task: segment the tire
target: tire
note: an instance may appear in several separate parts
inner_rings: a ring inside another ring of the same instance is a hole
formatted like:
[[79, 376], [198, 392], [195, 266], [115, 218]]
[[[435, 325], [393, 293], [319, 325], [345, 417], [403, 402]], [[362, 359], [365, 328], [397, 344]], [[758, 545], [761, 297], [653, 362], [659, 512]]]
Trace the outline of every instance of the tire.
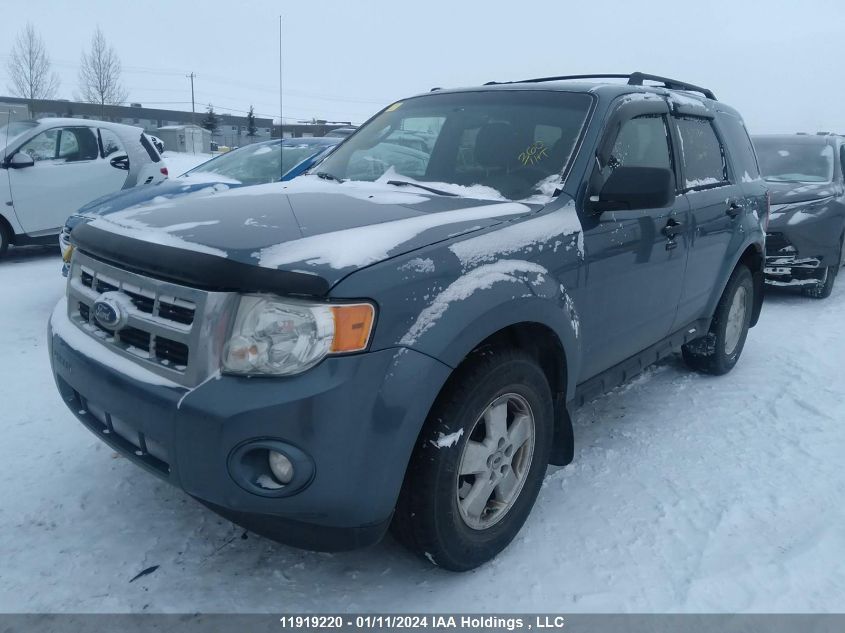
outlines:
[[751, 272], [745, 265], [739, 264], [732, 274], [715, 311], [708, 334], [704, 337], [691, 342], [682, 347], [683, 358], [688, 366], [694, 370], [715, 375], [722, 375], [727, 373], [736, 365], [746, 340], [754, 303], [754, 286]]
[[455, 571], [468, 571], [492, 559], [508, 545], [524, 524], [537, 498], [548, 464], [553, 434], [553, 404], [551, 391], [544, 373], [533, 359], [525, 353], [507, 348], [488, 348], [474, 354], [457, 369], [430, 412], [409, 465], [390, 529], [399, 542], [434, 564]]
[[0, 256], [3, 256], [6, 252], [11, 242], [11, 233], [4, 220], [0, 219]]
[[818, 299], [823, 299], [827, 298], [831, 295], [838, 272], [839, 265], [825, 267], [823, 276], [815, 286], [807, 287], [803, 289], [803, 294], [808, 297]]

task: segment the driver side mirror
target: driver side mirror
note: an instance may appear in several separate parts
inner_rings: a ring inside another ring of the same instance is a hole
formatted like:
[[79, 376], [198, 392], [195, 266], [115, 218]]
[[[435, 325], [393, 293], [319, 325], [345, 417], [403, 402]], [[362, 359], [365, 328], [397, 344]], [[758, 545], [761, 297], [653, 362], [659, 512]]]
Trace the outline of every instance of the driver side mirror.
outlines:
[[648, 167], [618, 166], [611, 174], [602, 187], [597, 200], [593, 200], [592, 207], [598, 214], [607, 211], [663, 208], [675, 201], [675, 190], [672, 173], [669, 169]]
[[17, 152], [12, 157], [7, 160], [7, 166], [10, 168], [19, 169], [34, 166], [35, 162], [31, 156], [23, 152]]

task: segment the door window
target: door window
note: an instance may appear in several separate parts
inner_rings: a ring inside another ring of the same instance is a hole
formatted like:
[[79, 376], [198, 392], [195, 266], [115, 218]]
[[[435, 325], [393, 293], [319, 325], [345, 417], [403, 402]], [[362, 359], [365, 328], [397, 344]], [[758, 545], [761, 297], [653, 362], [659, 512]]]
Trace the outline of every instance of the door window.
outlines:
[[36, 162], [55, 159], [57, 155], [57, 149], [59, 129], [52, 129], [41, 133], [31, 139], [21, 147], [19, 151], [26, 154]]
[[67, 162], [72, 162], [92, 160], [96, 159], [99, 154], [99, 147], [93, 129], [86, 127], [79, 127], [75, 128], [64, 128], [60, 130], [58, 149], [58, 158], [62, 158]]
[[717, 185], [727, 182], [727, 174], [724, 153], [723, 149], [710, 120], [696, 117], [676, 118], [676, 124], [680, 138], [685, 177], [685, 188], [690, 189]]
[[625, 121], [622, 125], [612, 150], [608, 164], [611, 169], [621, 166], [672, 169], [667, 129], [665, 119], [662, 115], [644, 115]]
[[106, 158], [114, 154], [124, 154], [126, 153], [120, 140], [115, 133], [110, 130], [101, 128], [99, 131], [101, 141], [102, 157]]

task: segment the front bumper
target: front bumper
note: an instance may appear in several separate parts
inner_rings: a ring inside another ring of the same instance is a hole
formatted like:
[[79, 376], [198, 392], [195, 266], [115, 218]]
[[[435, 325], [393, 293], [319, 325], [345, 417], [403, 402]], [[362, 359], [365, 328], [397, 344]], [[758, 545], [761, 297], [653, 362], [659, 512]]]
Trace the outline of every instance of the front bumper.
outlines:
[[773, 232], [767, 234], [766, 251], [766, 260], [764, 269], [765, 281], [771, 285], [788, 286], [814, 286], [823, 277], [825, 264], [822, 255], [807, 256], [800, 252], [785, 232]]
[[[323, 550], [351, 549], [379, 541], [388, 526], [413, 446], [429, 409], [450, 371], [447, 366], [419, 352], [401, 348], [328, 359], [301, 375], [282, 379], [223, 376], [192, 389], [149, 382], [109, 367], [101, 353], [91, 354], [72, 336], [75, 347], [54, 331], [73, 326], [69, 321], [54, 329], [54, 320], [66, 318], [60, 309], [53, 314], [49, 335], [51, 362], [56, 384], [68, 407], [86, 427], [117, 451], [155, 475], [179, 487], [215, 511], [257, 533], [299, 547]], [[233, 478], [229, 456], [246, 442], [269, 439], [295, 447], [313, 463], [313, 476], [305, 486], [289, 496], [266, 496], [246, 490]], [[92, 339], [91, 345], [105, 347]]]

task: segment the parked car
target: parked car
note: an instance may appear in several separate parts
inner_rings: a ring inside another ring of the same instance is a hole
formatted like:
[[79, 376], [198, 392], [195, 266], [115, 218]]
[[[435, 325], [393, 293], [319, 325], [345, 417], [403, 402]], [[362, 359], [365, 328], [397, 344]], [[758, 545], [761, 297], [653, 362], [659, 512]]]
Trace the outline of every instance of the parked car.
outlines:
[[753, 137], [763, 175], [769, 186], [772, 204], [767, 236], [765, 278], [768, 284], [800, 288], [806, 296], [821, 299], [830, 296], [843, 259], [845, 232], [845, 182], [842, 177], [845, 160], [845, 140], [842, 136], [827, 134], [813, 135], [799, 134], [795, 135], [769, 135]]
[[326, 133], [325, 137], [345, 138], [353, 134], [357, 129], [357, 127], [351, 126], [342, 127], [336, 128]]
[[0, 199], [4, 203], [0, 208], [0, 256], [12, 244], [21, 245], [43, 243], [53, 244], [68, 216], [85, 204], [104, 195], [144, 184], [156, 184], [168, 176], [159, 153], [140, 128], [107, 122], [78, 119], [47, 118], [36, 121], [18, 122], [0, 128]]
[[156, 187], [126, 190], [100, 198], [84, 206], [66, 220], [62, 231], [59, 236], [59, 243], [64, 263], [63, 274], [67, 274], [68, 266], [73, 250], [70, 238], [71, 232], [75, 226], [99, 216], [149, 204], [154, 201], [170, 200], [187, 196], [208, 195], [235, 187], [275, 182], [279, 180], [289, 180], [303, 173], [342, 140], [335, 138], [296, 139], [274, 140], [254, 144], [218, 156], [192, 169], [178, 177], [160, 183]]
[[[692, 369], [723, 375], [735, 365], [761, 309], [767, 196], [741, 116], [703, 88], [635, 72], [626, 84], [560, 77], [427, 93], [389, 105], [306, 175], [291, 181], [175, 200], [106, 216], [78, 227], [67, 293], [50, 318], [51, 361], [60, 395], [80, 421], [119, 453], [244, 527], [294, 545], [333, 551], [378, 542], [390, 525], [400, 541], [429, 561], [452, 570], [468, 570], [496, 556], [520, 530], [537, 498], [548, 464], [567, 464], [574, 456], [571, 408], [630, 378], [655, 361], [679, 350]], [[408, 175], [392, 164], [366, 181], [349, 176], [395, 132], [424, 121], [440, 123], [424, 175]]]

